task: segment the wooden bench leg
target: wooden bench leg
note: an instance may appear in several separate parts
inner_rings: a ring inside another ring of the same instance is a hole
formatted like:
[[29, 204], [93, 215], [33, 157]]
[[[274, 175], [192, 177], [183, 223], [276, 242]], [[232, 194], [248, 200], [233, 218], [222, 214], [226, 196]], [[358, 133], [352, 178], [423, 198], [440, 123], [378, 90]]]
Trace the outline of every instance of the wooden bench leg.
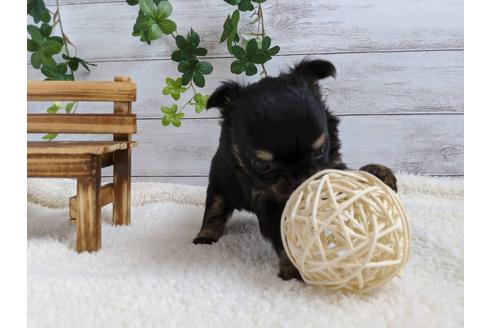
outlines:
[[114, 169], [113, 180], [113, 225], [126, 225], [130, 224], [131, 206], [131, 149], [116, 151], [114, 154], [113, 171]]
[[77, 222], [77, 252], [88, 251], [96, 251], [101, 248], [101, 201], [100, 197], [101, 179], [101, 172], [100, 159], [98, 156], [99, 165], [95, 164], [95, 175], [88, 177], [79, 177], [77, 183]]
[[69, 200], [69, 218], [71, 223], [76, 223], [77, 217], [77, 198], [76, 196], [72, 196]]

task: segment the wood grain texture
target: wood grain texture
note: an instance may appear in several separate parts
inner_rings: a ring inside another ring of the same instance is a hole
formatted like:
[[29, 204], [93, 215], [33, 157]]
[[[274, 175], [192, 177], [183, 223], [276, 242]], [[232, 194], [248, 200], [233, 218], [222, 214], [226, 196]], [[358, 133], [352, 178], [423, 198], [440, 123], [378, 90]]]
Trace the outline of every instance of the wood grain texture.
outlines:
[[100, 134], [131, 134], [136, 133], [136, 114], [58, 114], [54, 115], [36, 114], [27, 114], [27, 133], [79, 133], [83, 134], [87, 133]]
[[76, 248], [77, 252], [90, 251], [88, 252], [96, 251], [101, 248], [101, 199], [100, 195], [101, 181], [101, 161], [100, 156], [93, 156], [95, 171], [91, 176], [78, 178], [77, 182], [77, 243]]
[[[350, 116], [341, 118], [340, 134], [343, 145], [342, 150], [344, 160], [351, 167], [357, 168], [365, 164], [374, 163], [384, 164], [397, 171], [426, 174], [463, 174], [463, 115], [440, 115], [416, 116], [397, 115], [395, 116]], [[146, 120], [141, 122], [143, 132], [135, 136], [140, 147], [134, 149], [133, 164], [133, 176], [207, 176], [211, 160], [218, 144], [219, 125], [217, 120], [187, 120], [179, 130], [161, 128], [159, 120]]]
[[[463, 115], [454, 114], [452, 115], [414, 115], [342, 116], [340, 126], [343, 158], [350, 166], [355, 168], [374, 162], [386, 165], [398, 171], [431, 175], [463, 175]], [[185, 120], [179, 129], [162, 128], [160, 120], [151, 119], [139, 121], [140, 132], [134, 136], [138, 146], [133, 151], [132, 176], [169, 176], [184, 177], [207, 176], [211, 159], [218, 144], [219, 127], [217, 119], [201, 119]], [[59, 137], [64, 140], [73, 140], [79, 136], [67, 134]], [[109, 168], [103, 171], [103, 175], [108, 176], [113, 173]], [[41, 135], [29, 135], [32, 139], [41, 137]], [[106, 136], [91, 136], [95, 139]]]
[[[112, 183], [108, 183], [106, 184], [101, 186], [100, 191], [100, 204], [101, 208], [111, 203], [113, 198], [113, 185]], [[69, 216], [71, 221], [76, 221], [76, 219], [78, 215], [78, 210], [77, 206], [78, 206], [77, 196], [74, 196], [69, 198]]]
[[[363, 54], [342, 54], [311, 57], [331, 60], [337, 68], [337, 79], [328, 78], [320, 83], [331, 109], [338, 114], [377, 114], [400, 113], [463, 112], [463, 51], [444, 51], [435, 52], [385, 53]], [[132, 76], [139, 89], [139, 96], [134, 105], [134, 111], [141, 118], [161, 118], [160, 105], [171, 105], [172, 99], [162, 95], [163, 81], [164, 76], [178, 77], [174, 62], [166, 61], [134, 61], [132, 62], [120, 62], [102, 63], [89, 74], [81, 74], [77, 78], [86, 79], [104, 79], [118, 72]], [[238, 78], [232, 75], [229, 70], [231, 59], [212, 59], [215, 70], [208, 78], [204, 93], [210, 94], [223, 80], [234, 79], [240, 81], [254, 81], [258, 78]], [[267, 66], [272, 77], [299, 61], [305, 56], [275, 57]], [[78, 113], [97, 113], [112, 112], [112, 107], [103, 103], [80, 103]], [[197, 115], [192, 108], [188, 108], [185, 113], [189, 118], [218, 117], [218, 112], [215, 108]], [[28, 112], [39, 113], [46, 112], [47, 103], [28, 103]], [[29, 78], [42, 78], [39, 72], [28, 66], [28, 74]], [[189, 99], [184, 98], [177, 102], [181, 105]]]
[[46, 154], [61, 155], [65, 154], [74, 155], [80, 155], [87, 154], [100, 155], [113, 152], [119, 150], [124, 150], [135, 144], [135, 143], [124, 141], [57, 141], [36, 141], [27, 143], [27, 154], [30, 155], [40, 154], [38, 155]]
[[[412, 0], [324, 1], [271, 0], [265, 3], [267, 29], [282, 52], [266, 65], [271, 76], [308, 55], [332, 61], [338, 69], [337, 80], [328, 79], [321, 84], [332, 110], [342, 116], [342, 135], [344, 157], [351, 166], [356, 167], [372, 162], [384, 163], [398, 170], [426, 174], [463, 174], [463, 5], [461, 0], [438, 0], [434, 1]], [[165, 76], [178, 77], [175, 64], [168, 59], [175, 48], [171, 38], [165, 38], [148, 46], [130, 35], [138, 8], [128, 6], [124, 1], [106, 0], [61, 0], [65, 31], [79, 49], [78, 56], [98, 61], [91, 73], [77, 72], [77, 79], [108, 79], [116, 74], [131, 75], [139, 88], [139, 97], [133, 107], [139, 118], [139, 133], [135, 136], [140, 143], [134, 155], [133, 174], [137, 179], [170, 181], [180, 183], [206, 184], [209, 163], [218, 141], [217, 110], [196, 114], [190, 109], [181, 129], [163, 128], [160, 123], [160, 106], [172, 103], [161, 94]], [[180, 33], [185, 33], [191, 25], [200, 33], [202, 44], [210, 50], [208, 59], [214, 66], [214, 72], [208, 78], [204, 93], [210, 94], [222, 80], [233, 79], [248, 81], [256, 80], [232, 75], [228, 69], [232, 61], [223, 44], [217, 44], [224, 18], [234, 9], [223, 1], [211, 2], [207, 0], [180, 0], [172, 2], [174, 9], [173, 18], [178, 24]], [[80, 103], [79, 112], [113, 112], [112, 106], [98, 103]], [[47, 103], [29, 103], [29, 113], [45, 112]], [[28, 78], [42, 78], [39, 72], [28, 65]], [[190, 11], [200, 13], [190, 21]], [[103, 136], [89, 136], [98, 140], [108, 140]], [[104, 175], [112, 175], [112, 169], [105, 169]], [[40, 134], [28, 137], [40, 139]], [[53, 6], [55, 0], [47, 0]], [[73, 138], [65, 135], [58, 138]], [[387, 114], [409, 114], [393, 116]]]
[[[281, 47], [281, 54], [309, 54], [322, 53], [399, 50], [463, 48], [463, 2], [458, 0], [417, 1], [413, 0], [370, 0], [366, 1], [324, 0], [299, 1], [294, 0], [267, 1], [264, 7], [266, 28], [275, 43]], [[138, 8], [129, 6], [124, 2], [77, 1], [69, 0], [73, 5], [62, 7], [61, 12], [64, 22], [71, 22], [63, 27], [78, 49], [78, 56], [86, 59], [101, 60], [160, 58], [168, 58], [175, 47], [173, 38], [165, 38], [155, 42], [149, 47], [131, 35]], [[174, 9], [172, 17], [177, 23], [180, 33], [186, 33], [191, 25], [200, 35], [202, 40], [201, 44], [209, 50], [209, 56], [228, 56], [224, 44], [218, 44], [225, 18], [234, 8], [223, 1], [197, 0], [180, 0], [172, 2]]]
[[[126, 225], [130, 224], [131, 214], [131, 178], [132, 156], [131, 148], [124, 150], [116, 151], [113, 155], [113, 177], [113, 216], [112, 221], [114, 225]], [[132, 103], [128, 102], [114, 102], [114, 113], [123, 114], [129, 114], [132, 110]], [[117, 141], [131, 142], [132, 138], [132, 134], [114, 134], [114, 140]]]
[[95, 169], [93, 160], [91, 155], [63, 155], [41, 154], [27, 154], [27, 177], [55, 177], [59, 178], [63, 177], [68, 178], [91, 176]]
[[110, 102], [117, 101], [136, 101], [136, 84], [129, 82], [93, 81], [45, 81], [33, 80], [27, 82], [27, 100], [30, 101], [93, 101], [106, 101]]

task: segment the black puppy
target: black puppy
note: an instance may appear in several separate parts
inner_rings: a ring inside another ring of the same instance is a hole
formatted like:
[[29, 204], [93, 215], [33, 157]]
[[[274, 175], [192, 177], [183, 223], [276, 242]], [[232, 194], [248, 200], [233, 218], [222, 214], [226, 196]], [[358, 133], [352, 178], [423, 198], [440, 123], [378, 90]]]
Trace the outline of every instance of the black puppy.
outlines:
[[[223, 118], [219, 147], [212, 161], [207, 192], [206, 206], [201, 229], [193, 242], [197, 244], [209, 244], [218, 240], [222, 235], [227, 220], [235, 209], [251, 211], [257, 215], [261, 234], [271, 241], [280, 261], [280, 277], [284, 279], [300, 278], [298, 271], [290, 262], [284, 251], [280, 234], [280, 219], [286, 201], [295, 188], [311, 175], [325, 168], [346, 169], [339, 152], [341, 145], [338, 135], [338, 119], [329, 112], [321, 97], [318, 80], [335, 75], [335, 68], [330, 62], [321, 60], [302, 61], [287, 73], [274, 78], [268, 77], [248, 86], [241, 86], [234, 82], [223, 83], [209, 98], [207, 108], [218, 107]], [[371, 165], [360, 168], [374, 174], [396, 190], [396, 180], [390, 169], [379, 165]]]

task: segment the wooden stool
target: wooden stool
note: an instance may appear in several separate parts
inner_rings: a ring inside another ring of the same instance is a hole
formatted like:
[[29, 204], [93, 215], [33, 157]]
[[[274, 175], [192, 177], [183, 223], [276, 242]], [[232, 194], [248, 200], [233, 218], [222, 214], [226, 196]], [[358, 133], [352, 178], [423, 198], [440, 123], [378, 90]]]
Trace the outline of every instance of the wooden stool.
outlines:
[[[27, 177], [77, 178], [77, 194], [69, 201], [70, 216], [77, 223], [77, 251], [97, 251], [101, 246], [101, 207], [113, 202], [113, 225], [126, 225], [130, 224], [131, 186], [131, 148], [136, 144], [130, 140], [132, 135], [136, 133], [136, 115], [131, 113], [132, 102], [136, 100], [136, 86], [128, 77], [115, 77], [114, 82], [98, 81], [28, 81], [27, 90], [28, 101], [101, 101], [114, 103], [114, 114], [27, 114], [27, 133], [34, 133], [113, 134], [113, 141], [46, 141], [27, 142]], [[113, 165], [113, 183], [101, 186], [101, 168]]]

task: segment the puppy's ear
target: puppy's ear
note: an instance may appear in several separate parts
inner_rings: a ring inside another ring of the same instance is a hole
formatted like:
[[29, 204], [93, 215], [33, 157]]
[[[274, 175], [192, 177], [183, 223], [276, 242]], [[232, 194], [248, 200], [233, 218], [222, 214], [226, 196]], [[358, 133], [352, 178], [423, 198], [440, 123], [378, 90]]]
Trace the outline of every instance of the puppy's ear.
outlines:
[[311, 82], [315, 82], [319, 80], [330, 76], [335, 77], [336, 75], [336, 68], [331, 62], [323, 60], [304, 60], [297, 64], [294, 68], [292, 72], [297, 75]]
[[228, 105], [232, 102], [239, 97], [242, 87], [236, 82], [229, 81], [227, 82], [223, 82], [221, 86], [216, 89], [208, 99], [206, 108], [208, 109], [214, 107], [218, 107], [222, 114], [223, 114]]

